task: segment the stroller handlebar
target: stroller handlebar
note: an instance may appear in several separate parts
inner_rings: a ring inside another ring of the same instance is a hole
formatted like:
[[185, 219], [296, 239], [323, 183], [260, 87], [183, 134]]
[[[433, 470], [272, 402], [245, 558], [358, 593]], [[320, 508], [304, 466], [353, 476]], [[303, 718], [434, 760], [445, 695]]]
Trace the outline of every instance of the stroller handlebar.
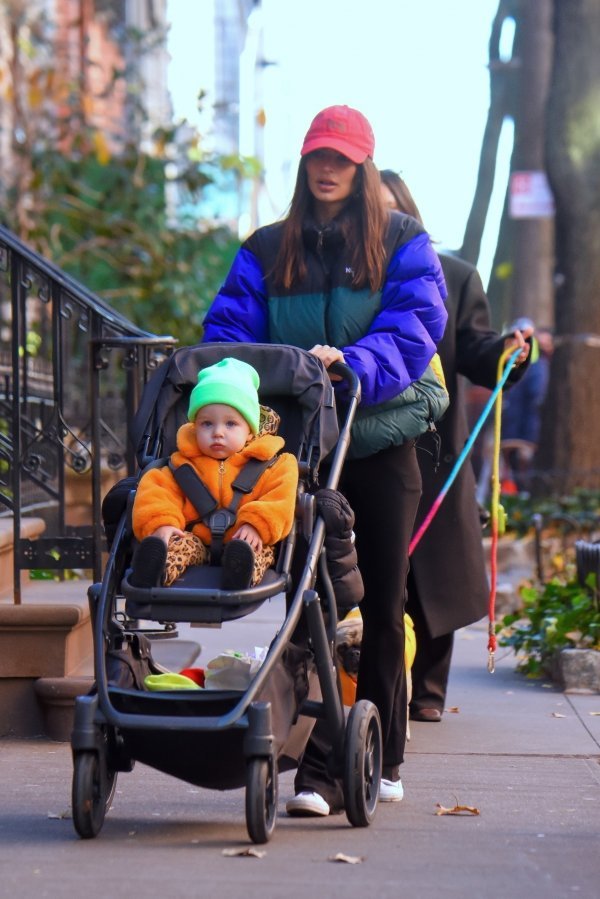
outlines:
[[354, 399], [359, 403], [361, 398], [361, 385], [357, 374], [350, 366], [345, 363], [339, 362], [334, 362], [327, 370], [330, 375], [338, 376], [346, 383], [349, 398]]
[[351, 438], [351, 428], [361, 397], [361, 386], [359, 378], [353, 369], [345, 363], [335, 362], [328, 369], [328, 374], [338, 377], [344, 382], [348, 393], [344, 396], [345, 416], [339, 435], [336, 447], [331, 462], [326, 486], [336, 490]]

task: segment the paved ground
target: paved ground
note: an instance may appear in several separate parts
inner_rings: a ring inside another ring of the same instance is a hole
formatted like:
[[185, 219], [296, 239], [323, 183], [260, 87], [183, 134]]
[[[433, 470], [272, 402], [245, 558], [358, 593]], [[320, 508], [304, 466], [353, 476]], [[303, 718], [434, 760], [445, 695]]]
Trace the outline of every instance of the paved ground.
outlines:
[[[344, 815], [316, 820], [287, 819], [283, 805], [291, 790], [292, 773], [280, 776], [280, 813], [275, 833], [262, 858], [223, 856], [223, 850], [250, 847], [245, 826], [243, 790], [224, 793], [202, 790], [138, 764], [131, 774], [120, 774], [114, 804], [97, 840], [80, 841], [69, 818], [71, 771], [70, 746], [42, 740], [0, 742], [0, 897], [35, 897], [196, 897], [293, 899], [313, 894], [332, 899], [418, 897], [422, 899], [483, 896], [487, 899], [561, 899], [574, 896], [596, 899], [600, 894], [600, 695], [564, 695], [548, 684], [527, 681], [514, 672], [514, 658], [498, 654], [495, 674], [486, 670], [486, 632], [483, 624], [462, 630], [457, 637], [447, 711], [441, 724], [414, 723], [403, 773], [406, 795], [401, 805], [381, 805], [371, 828], [351, 829]], [[221, 648], [247, 649], [267, 642], [279, 617], [276, 603], [261, 610], [257, 621], [237, 624], [232, 632], [201, 630], [181, 634], [203, 643], [202, 662]], [[437, 803], [449, 807], [459, 804], [479, 808], [479, 816], [437, 816]], [[362, 859], [354, 865], [330, 861], [339, 852]]]

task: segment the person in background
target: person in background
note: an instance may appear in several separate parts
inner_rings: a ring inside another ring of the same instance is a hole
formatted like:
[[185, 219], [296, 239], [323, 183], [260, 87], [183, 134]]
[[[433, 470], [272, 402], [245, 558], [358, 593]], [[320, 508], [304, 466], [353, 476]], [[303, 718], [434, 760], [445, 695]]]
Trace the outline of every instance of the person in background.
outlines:
[[[476, 484], [469, 460], [463, 465], [432, 522], [410, 557], [407, 610], [415, 624], [417, 650], [412, 672], [411, 720], [441, 722], [445, 702], [455, 630], [480, 619], [486, 614], [489, 591], [483, 551], [480, 512], [475, 496]], [[418, 456], [424, 487], [417, 517], [417, 527], [432, 506], [445, 483], [469, 435], [466, 417], [463, 376], [478, 385], [491, 389], [495, 386], [499, 356], [508, 346], [520, 347], [519, 370], [514, 369], [509, 379], [513, 382], [520, 377], [528, 354], [532, 328], [518, 329], [508, 338], [495, 332], [490, 326], [490, 309], [479, 274], [473, 266], [457, 257], [439, 254], [447, 286], [446, 306], [448, 317], [445, 333], [438, 347], [450, 399], [449, 408], [437, 427], [441, 440], [440, 464], [436, 470], [423, 438]], [[381, 170], [382, 197], [388, 207], [408, 214], [422, 222], [418, 208], [405, 182], [393, 171]]]
[[[339, 485], [355, 513], [356, 548], [365, 591], [361, 606], [363, 633], [356, 698], [373, 701], [380, 713], [383, 736], [383, 770], [379, 796], [382, 801], [400, 801], [404, 793], [399, 769], [404, 759], [407, 722], [407, 700], [404, 660], [404, 612], [409, 544], [420, 496], [421, 482], [414, 439], [405, 441], [396, 424], [404, 390], [424, 374], [443, 332], [447, 316], [444, 306], [445, 288], [439, 260], [422, 225], [405, 215], [386, 210], [382, 202], [379, 173], [373, 162], [374, 136], [368, 120], [356, 109], [343, 105], [326, 108], [315, 116], [302, 145], [296, 184], [288, 214], [284, 220], [258, 229], [242, 246], [223, 285], [204, 319], [204, 342], [233, 341], [294, 344], [316, 355], [327, 368], [337, 361], [345, 362], [359, 376], [362, 393], [361, 410], [370, 410], [369, 429], [361, 457], [352, 457], [356, 446], [354, 433]], [[318, 721], [295, 776], [295, 797], [286, 804], [291, 815], [322, 816], [344, 807], [341, 785], [327, 770], [332, 747], [320, 737]]]

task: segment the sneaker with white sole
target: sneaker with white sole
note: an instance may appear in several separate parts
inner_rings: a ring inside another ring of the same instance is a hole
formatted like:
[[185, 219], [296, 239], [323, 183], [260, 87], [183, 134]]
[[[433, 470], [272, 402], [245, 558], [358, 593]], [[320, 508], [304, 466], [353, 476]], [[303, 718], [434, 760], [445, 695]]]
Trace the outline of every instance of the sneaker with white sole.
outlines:
[[304, 817], [327, 816], [330, 812], [330, 806], [317, 792], [301, 791], [286, 803], [286, 813], [291, 816]]
[[382, 778], [380, 783], [379, 802], [398, 802], [402, 800], [404, 793], [401, 779], [394, 781]]

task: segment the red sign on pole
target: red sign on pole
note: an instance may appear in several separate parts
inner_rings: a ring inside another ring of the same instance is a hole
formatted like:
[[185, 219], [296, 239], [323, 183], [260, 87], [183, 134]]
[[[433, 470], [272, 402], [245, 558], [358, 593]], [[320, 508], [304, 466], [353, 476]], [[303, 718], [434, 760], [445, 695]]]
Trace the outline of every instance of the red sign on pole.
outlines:
[[512, 173], [510, 183], [510, 204], [509, 209], [510, 217], [515, 219], [530, 218], [550, 218], [554, 216], [555, 208], [552, 194], [545, 173], [541, 171], [518, 171]]

